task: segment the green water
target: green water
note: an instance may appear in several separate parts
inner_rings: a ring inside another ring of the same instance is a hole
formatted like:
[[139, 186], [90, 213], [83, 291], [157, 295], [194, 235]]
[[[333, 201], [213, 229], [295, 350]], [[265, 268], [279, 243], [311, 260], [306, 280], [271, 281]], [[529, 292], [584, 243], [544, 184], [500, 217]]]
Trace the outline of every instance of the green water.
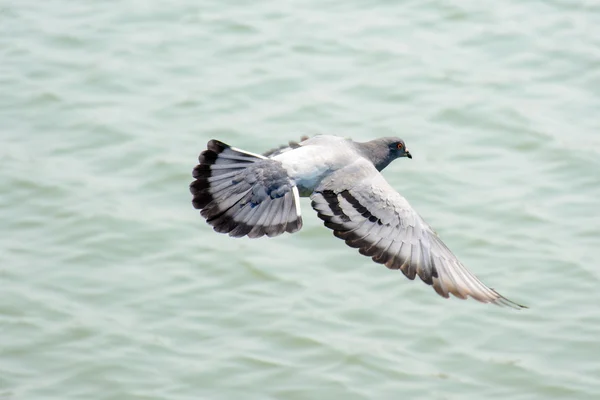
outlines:
[[[600, 397], [600, 5], [595, 1], [326, 1], [136, 1], [0, 0], [0, 395], [0, 400], [65, 399], [596, 399]], [[371, 262], [330, 234], [303, 198], [304, 228], [299, 233], [271, 239], [234, 239], [214, 233], [192, 207], [188, 186], [197, 155], [212, 137], [256, 153], [316, 132], [366, 139], [391, 135], [401, 136], [415, 158], [395, 162], [383, 173], [437, 231], [459, 258], [487, 284], [530, 309], [519, 312], [457, 299], [443, 300], [428, 286]]]

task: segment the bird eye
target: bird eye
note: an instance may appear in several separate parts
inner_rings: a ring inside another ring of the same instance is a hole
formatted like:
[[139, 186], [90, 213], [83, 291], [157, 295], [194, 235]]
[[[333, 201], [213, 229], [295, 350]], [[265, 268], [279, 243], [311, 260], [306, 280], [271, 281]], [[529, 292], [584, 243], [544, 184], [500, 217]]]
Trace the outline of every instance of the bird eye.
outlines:
[[398, 143], [397, 146], [398, 149], [402, 149], [403, 148], [403, 144], [402, 143]]

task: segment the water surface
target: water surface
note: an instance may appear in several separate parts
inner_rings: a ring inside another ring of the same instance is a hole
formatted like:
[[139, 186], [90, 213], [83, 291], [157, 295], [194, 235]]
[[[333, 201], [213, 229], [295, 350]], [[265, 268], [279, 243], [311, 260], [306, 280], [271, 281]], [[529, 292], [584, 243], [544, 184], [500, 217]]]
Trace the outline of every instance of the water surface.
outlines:
[[[0, 222], [4, 228], [0, 244], [0, 399], [20, 399], [596, 399], [600, 397], [600, 255], [600, 7], [596, 1], [530, 1], [478, 2], [352, 0], [344, 2], [136, 1], [87, 2], [7, 0], [0, 2]], [[431, 288], [371, 262], [330, 234], [303, 199], [304, 228], [297, 234], [259, 240], [233, 239], [214, 233], [191, 206], [188, 186], [197, 155], [212, 137], [256, 153], [316, 132], [366, 139], [392, 135], [402, 136], [415, 159], [395, 161], [384, 174], [438, 232], [460, 259], [487, 284], [531, 309], [519, 312], [478, 303], [438, 297]]]

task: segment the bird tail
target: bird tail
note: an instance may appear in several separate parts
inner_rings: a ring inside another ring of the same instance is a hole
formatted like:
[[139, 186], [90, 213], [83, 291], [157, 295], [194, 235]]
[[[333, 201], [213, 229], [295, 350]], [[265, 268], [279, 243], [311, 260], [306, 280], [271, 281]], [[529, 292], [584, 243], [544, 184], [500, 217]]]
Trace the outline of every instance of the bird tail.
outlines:
[[193, 170], [194, 181], [190, 185], [190, 190], [193, 196], [192, 202], [194, 207], [201, 210], [201, 214], [217, 232], [226, 233], [234, 237], [248, 236], [254, 238], [265, 235], [276, 236], [286, 232], [294, 233], [303, 226], [299, 205], [299, 195], [297, 187], [290, 179], [280, 162], [252, 153], [237, 149], [217, 140], [210, 140], [207, 145], [207, 149], [200, 154], [199, 163]]

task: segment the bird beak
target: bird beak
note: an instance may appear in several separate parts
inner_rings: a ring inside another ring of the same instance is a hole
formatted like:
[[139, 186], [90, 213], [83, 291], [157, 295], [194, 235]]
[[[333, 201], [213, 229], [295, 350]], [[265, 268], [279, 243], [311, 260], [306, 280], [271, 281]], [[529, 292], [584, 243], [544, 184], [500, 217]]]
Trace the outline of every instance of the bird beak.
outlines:
[[405, 152], [406, 157], [410, 158], [411, 160], [412, 158], [412, 156], [410, 152], [408, 151]]

